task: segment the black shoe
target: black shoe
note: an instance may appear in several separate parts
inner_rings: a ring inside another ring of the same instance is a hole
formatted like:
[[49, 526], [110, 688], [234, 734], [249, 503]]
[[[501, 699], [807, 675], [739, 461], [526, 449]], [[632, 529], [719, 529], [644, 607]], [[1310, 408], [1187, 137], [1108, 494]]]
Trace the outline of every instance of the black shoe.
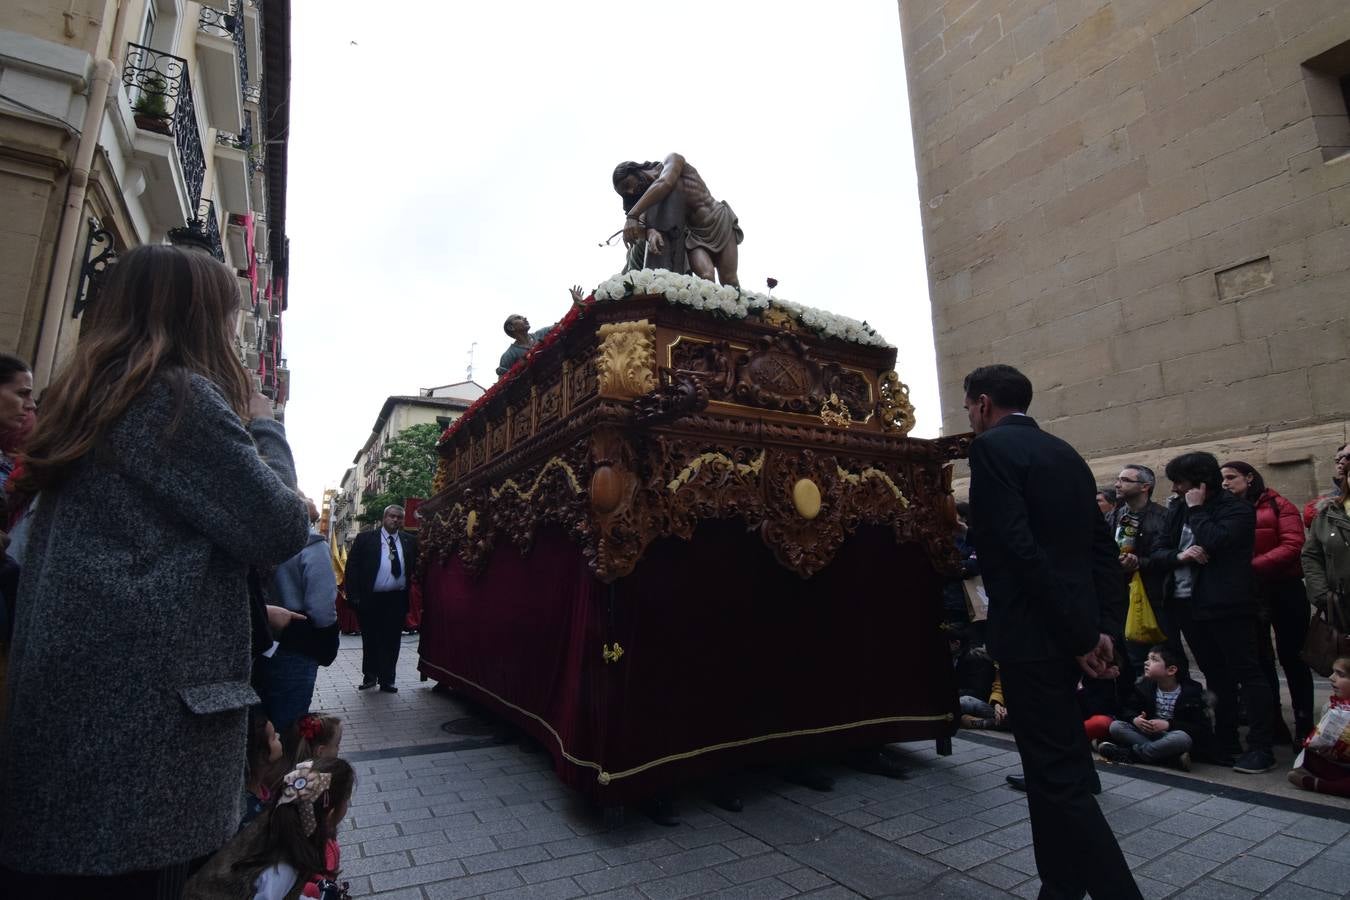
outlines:
[[656, 824], [666, 827], [676, 827], [680, 825], [680, 820], [674, 811], [673, 803], [670, 799], [662, 797], [647, 801], [642, 807], [643, 812]]
[[783, 775], [784, 780], [820, 792], [829, 792], [833, 790], [834, 779], [813, 768], [803, 767], [789, 768]]
[[374, 687], [378, 684], [374, 678], [365, 680], [357, 686], [358, 690], [366, 690]]
[[1277, 765], [1273, 753], [1268, 750], [1250, 750], [1239, 758], [1232, 768], [1236, 772], [1244, 774], [1260, 774], [1271, 770]]
[[380, 691], [386, 693], [397, 693], [399, 689], [394, 685], [389, 684], [380, 686]]

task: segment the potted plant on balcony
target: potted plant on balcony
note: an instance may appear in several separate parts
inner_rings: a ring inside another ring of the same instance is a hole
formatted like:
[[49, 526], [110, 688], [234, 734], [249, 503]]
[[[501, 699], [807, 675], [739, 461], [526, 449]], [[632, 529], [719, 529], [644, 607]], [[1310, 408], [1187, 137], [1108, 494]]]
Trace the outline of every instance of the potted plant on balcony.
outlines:
[[134, 117], [138, 127], [144, 129], [167, 135], [171, 133], [169, 112], [167, 100], [168, 84], [164, 77], [158, 73], [151, 72], [143, 81], [133, 106]]

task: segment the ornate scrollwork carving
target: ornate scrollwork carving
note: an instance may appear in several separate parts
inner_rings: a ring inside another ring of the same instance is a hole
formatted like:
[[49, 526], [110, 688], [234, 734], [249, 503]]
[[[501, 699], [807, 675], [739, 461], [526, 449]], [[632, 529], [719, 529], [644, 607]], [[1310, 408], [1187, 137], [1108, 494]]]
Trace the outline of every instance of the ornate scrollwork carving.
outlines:
[[899, 378], [894, 370], [883, 373], [879, 381], [879, 391], [880, 395], [877, 406], [879, 415], [884, 429], [898, 432], [902, 435], [908, 435], [916, 423], [914, 408], [909, 398], [909, 389]]
[[655, 365], [655, 326], [646, 319], [630, 322], [623, 322], [601, 325], [597, 333], [601, 341], [596, 358], [599, 391], [602, 396], [616, 398], [630, 398], [646, 394], [656, 388]]
[[671, 368], [674, 373], [694, 373], [707, 389], [711, 399], [796, 413], [818, 414], [833, 394], [840, 405], [833, 411], [846, 414], [852, 422], [867, 421], [873, 410], [872, 388], [864, 374], [832, 362], [821, 362], [814, 357], [800, 338], [790, 332], [763, 336], [751, 347], [736, 346], [726, 341], [706, 341], [681, 337], [670, 349]]
[[649, 427], [670, 422], [692, 413], [704, 411], [711, 396], [697, 375], [691, 372], [675, 372], [662, 368], [660, 372], [660, 385], [656, 390], [634, 399], [635, 420], [639, 425]]

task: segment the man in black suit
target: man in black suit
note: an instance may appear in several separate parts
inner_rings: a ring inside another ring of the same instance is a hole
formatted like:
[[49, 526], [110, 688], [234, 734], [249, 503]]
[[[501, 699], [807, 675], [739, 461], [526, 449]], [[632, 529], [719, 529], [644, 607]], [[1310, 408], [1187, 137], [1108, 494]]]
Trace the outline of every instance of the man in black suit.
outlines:
[[1090, 468], [1068, 443], [1043, 431], [1025, 413], [1033, 397], [1030, 381], [1012, 366], [995, 365], [978, 368], [965, 378], [965, 406], [975, 438], [970, 447], [971, 540], [976, 550], [989, 599], [987, 647], [998, 662], [1016, 741], [1023, 763], [1042, 898], [1141, 898], [1117, 842], [1093, 796], [1100, 787], [1074, 692], [1081, 678], [1115, 678], [1119, 673], [1111, 636], [1121, 632], [1127, 599], [1117, 560], [1118, 552], [1095, 501], [1096, 487]]
[[346, 570], [348, 600], [355, 605], [362, 630], [363, 653], [362, 658], [363, 680], [358, 689], [365, 690], [379, 684], [382, 692], [397, 693], [395, 681], [402, 629], [408, 609], [410, 580], [417, 563], [417, 547], [415, 539], [400, 532], [404, 517], [403, 507], [392, 505], [384, 509], [381, 528], [358, 534], [349, 553]]

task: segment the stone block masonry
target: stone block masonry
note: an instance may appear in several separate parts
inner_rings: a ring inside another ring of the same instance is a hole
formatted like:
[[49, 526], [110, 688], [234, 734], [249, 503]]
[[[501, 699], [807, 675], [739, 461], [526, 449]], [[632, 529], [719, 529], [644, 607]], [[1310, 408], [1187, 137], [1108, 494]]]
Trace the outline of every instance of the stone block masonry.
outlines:
[[[1344, 433], [1350, 406], [1343, 379], [1350, 324], [1350, 116], [1343, 79], [1350, 75], [1350, 4], [1333, 0], [904, 0], [900, 5], [946, 433], [965, 431], [959, 379], [976, 364], [1007, 361], [1029, 373], [1041, 393], [1031, 412], [1094, 461], [1147, 452], [1152, 460], [1199, 444], [1242, 446], [1254, 465], [1280, 468], [1274, 483], [1314, 490], [1330, 477], [1330, 448], [1311, 444]], [[1265, 447], [1307, 445], [1307, 457], [1298, 465], [1265, 457]]]

